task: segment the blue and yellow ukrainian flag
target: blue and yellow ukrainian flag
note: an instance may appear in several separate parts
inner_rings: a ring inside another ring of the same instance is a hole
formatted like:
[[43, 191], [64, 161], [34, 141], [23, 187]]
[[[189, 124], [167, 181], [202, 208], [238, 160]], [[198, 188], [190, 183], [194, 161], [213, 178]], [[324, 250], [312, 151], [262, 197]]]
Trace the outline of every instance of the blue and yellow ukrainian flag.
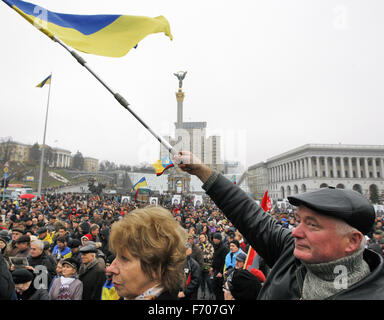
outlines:
[[142, 16], [118, 15], [85, 15], [65, 14], [53, 12], [47, 10], [34, 4], [19, 0], [2, 0], [21, 15], [28, 21], [52, 39], [56, 37], [68, 45], [82, 52], [111, 57], [119, 57], [123, 56], [149, 34], [163, 32], [172, 40], [169, 23], [165, 17], [161, 16], [153, 18]]
[[147, 178], [143, 177], [133, 186], [132, 190], [133, 188], [133, 190], [137, 190], [141, 187], [146, 187], [147, 185], [146, 179]]
[[174, 165], [169, 156], [168, 154], [160, 160], [157, 160], [157, 162], [151, 165], [155, 168], [156, 172], [156, 175], [159, 176], [163, 174], [165, 170], [174, 166]]
[[49, 76], [36, 86], [36, 87], [41, 88], [45, 85], [48, 84], [52, 83], [51, 82], [51, 79], [52, 75], [49, 75]]

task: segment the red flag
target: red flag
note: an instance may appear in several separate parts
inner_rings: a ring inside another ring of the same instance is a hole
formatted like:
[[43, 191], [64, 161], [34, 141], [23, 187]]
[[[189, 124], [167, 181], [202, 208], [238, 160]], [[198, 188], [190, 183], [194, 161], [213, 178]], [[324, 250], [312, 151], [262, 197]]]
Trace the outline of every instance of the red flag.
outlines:
[[267, 211], [272, 209], [272, 203], [270, 197], [268, 195], [268, 191], [267, 189], [264, 195], [261, 203], [261, 207], [262, 207], [264, 211]]
[[[244, 269], [249, 270], [251, 270], [250, 269], [257, 254], [255, 250], [250, 246], [249, 247], [249, 248], [246, 261], [244, 265]], [[272, 202], [269, 196], [268, 195], [268, 190], [266, 190], [261, 203], [261, 206], [265, 212], [266, 211], [271, 210], [272, 206]]]
[[255, 250], [250, 246], [249, 247], [247, 257], [244, 265], [244, 269], [248, 270], [249, 271], [251, 266], [252, 266], [254, 259], [255, 258], [257, 254]]
[[134, 200], [136, 202], [139, 190], [138, 188], [136, 191], [136, 192]]

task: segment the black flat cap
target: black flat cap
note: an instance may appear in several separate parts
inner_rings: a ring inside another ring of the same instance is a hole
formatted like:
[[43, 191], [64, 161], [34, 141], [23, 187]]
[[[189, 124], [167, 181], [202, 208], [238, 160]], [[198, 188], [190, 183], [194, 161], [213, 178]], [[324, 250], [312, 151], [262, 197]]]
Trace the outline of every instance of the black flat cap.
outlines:
[[371, 231], [375, 221], [375, 212], [374, 208], [366, 198], [358, 192], [351, 190], [339, 189], [331, 187], [328, 187], [294, 196], [288, 196], [288, 201], [293, 205], [298, 206], [302, 205], [316, 212], [329, 216], [340, 219], [344, 221], [364, 234], [368, 233]]

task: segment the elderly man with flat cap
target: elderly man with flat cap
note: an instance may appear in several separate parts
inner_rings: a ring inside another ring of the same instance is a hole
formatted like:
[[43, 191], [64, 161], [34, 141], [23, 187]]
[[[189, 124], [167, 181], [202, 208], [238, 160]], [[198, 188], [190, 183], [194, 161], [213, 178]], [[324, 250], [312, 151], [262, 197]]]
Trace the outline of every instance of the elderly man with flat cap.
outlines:
[[223, 176], [205, 165], [191, 153], [182, 151], [175, 159], [182, 170], [197, 176], [203, 183], [204, 190], [272, 269], [258, 296], [258, 299], [306, 299], [310, 300], [331, 299], [384, 299], [384, 262], [382, 256], [365, 248], [365, 235], [370, 232], [375, 220], [375, 212], [373, 206], [360, 193], [350, 190], [324, 188], [298, 195], [287, 197], [290, 203], [298, 207], [297, 213], [298, 225], [292, 230], [284, 228], [279, 224], [237, 186]]

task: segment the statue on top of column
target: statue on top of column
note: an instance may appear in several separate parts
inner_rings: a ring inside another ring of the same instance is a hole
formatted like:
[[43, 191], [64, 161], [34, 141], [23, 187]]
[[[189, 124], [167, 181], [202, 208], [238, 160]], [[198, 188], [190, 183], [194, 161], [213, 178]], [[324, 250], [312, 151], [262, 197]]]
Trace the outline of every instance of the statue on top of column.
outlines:
[[188, 71], [180, 71], [176, 73], [173, 74], [178, 78], [179, 82], [179, 87], [181, 90], [182, 86], [182, 82], [185, 77], [185, 76], [187, 72]]

